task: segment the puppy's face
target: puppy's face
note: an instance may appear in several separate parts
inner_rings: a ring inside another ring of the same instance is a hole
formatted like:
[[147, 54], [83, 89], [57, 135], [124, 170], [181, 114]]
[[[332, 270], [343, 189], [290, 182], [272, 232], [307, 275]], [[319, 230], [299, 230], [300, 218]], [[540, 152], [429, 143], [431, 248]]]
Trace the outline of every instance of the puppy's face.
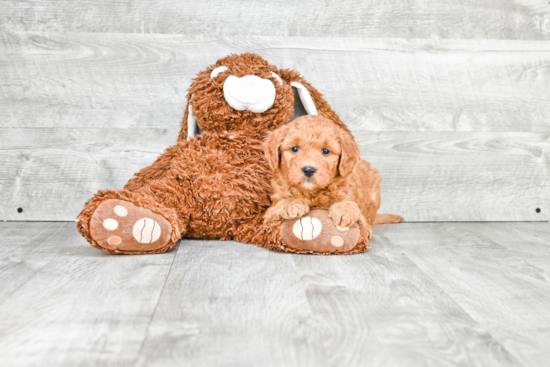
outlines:
[[288, 178], [289, 183], [307, 190], [314, 190], [325, 187], [333, 181], [337, 174], [337, 167], [340, 157], [341, 149], [336, 137], [325, 128], [315, 127], [310, 127], [306, 130], [293, 129], [288, 133], [281, 146], [281, 160], [280, 167]]
[[266, 144], [266, 154], [273, 169], [279, 169], [290, 184], [308, 191], [314, 191], [327, 186], [339, 175], [344, 176], [349, 174], [359, 159], [359, 151], [351, 135], [328, 120], [319, 116], [302, 116], [291, 123], [273, 132], [268, 138]]

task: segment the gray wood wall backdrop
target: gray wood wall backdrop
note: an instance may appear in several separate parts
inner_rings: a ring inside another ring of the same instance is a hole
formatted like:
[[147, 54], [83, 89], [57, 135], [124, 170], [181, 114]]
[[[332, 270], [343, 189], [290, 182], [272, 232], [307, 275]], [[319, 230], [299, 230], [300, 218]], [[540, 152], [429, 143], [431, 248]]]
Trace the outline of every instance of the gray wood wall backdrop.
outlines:
[[134, 172], [149, 164], [175, 140], [185, 105], [185, 92], [196, 73], [228, 53], [256, 52], [278, 66], [296, 69], [318, 88], [356, 135], [363, 153], [384, 175], [382, 211], [402, 214], [408, 221], [550, 221], [550, 5], [546, 0], [417, 0], [393, 2], [365, 1], [210, 1], [152, 0], [118, 1], [109, 0], [60, 2], [0, 0], [0, 220], [73, 220], [86, 200], [100, 188], [121, 188]]

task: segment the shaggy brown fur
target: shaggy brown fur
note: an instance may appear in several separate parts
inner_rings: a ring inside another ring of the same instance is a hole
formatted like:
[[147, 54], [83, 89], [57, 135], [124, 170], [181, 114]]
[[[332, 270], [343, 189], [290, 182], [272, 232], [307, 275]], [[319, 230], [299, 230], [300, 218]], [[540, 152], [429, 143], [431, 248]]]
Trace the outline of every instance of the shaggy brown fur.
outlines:
[[[347, 128], [317, 90], [308, 83], [295, 71], [278, 69], [254, 53], [227, 56], [198, 74], [190, 88], [187, 97], [188, 101], [177, 145], [170, 147], [150, 166], [141, 170], [125, 186], [123, 190], [105, 190], [98, 193], [87, 202], [77, 221], [78, 230], [92, 245], [110, 253], [151, 253], [168, 251], [182, 236], [196, 238], [214, 238], [251, 243], [271, 249], [292, 252], [307, 252], [282, 246], [283, 242], [279, 232], [281, 221], [263, 224], [263, 216], [270, 204], [269, 193], [271, 174], [268, 163], [263, 154], [262, 141], [270, 130], [290, 122], [293, 115], [294, 98], [290, 82], [299, 82], [308, 89], [320, 115], [329, 119], [348, 132]], [[112, 250], [101, 246], [90, 232], [90, 222], [98, 206], [104, 201], [110, 199], [120, 199], [147, 209], [165, 218], [172, 225], [171, 241], [162, 247], [151, 251]], [[253, 75], [272, 80], [277, 90], [274, 105], [263, 113], [235, 110], [228, 105], [223, 96], [223, 83], [229, 75], [241, 76]], [[190, 104], [203, 134], [187, 141], [187, 117]], [[215, 78], [210, 78], [211, 71], [222, 65], [230, 68]], [[272, 70], [283, 79], [283, 86], [271, 75]], [[357, 247], [348, 253], [364, 252], [365, 247]]]
[[[273, 171], [271, 198], [273, 204], [265, 214], [266, 221], [299, 218], [308, 213], [311, 208], [329, 208], [329, 216], [338, 227], [348, 228], [360, 220], [370, 239], [381, 201], [380, 174], [369, 162], [360, 159], [359, 149], [351, 134], [327, 119], [319, 116], [303, 116], [290, 123], [277, 129], [268, 136], [265, 143], [265, 153]], [[378, 220], [395, 223], [404, 220], [398, 216], [385, 215]]]

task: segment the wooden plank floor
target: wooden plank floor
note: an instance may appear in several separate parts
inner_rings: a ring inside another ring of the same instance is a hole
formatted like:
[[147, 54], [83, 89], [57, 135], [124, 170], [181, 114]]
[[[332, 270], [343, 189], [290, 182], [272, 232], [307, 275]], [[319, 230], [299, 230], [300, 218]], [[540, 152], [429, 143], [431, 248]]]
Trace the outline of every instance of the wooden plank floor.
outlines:
[[370, 252], [362, 255], [325, 257], [282, 254], [235, 242], [184, 240], [169, 253], [149, 256], [111, 256], [89, 246], [77, 232], [73, 222], [0, 222], [0, 353], [3, 365], [102, 366], [415, 366], [543, 366], [550, 361], [550, 223], [410, 223], [377, 226]]

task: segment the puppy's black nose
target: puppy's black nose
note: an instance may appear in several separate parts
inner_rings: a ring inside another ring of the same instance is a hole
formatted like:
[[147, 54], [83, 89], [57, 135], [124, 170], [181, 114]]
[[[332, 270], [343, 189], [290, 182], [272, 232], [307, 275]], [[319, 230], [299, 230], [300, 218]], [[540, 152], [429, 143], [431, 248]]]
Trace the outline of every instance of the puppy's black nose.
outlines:
[[311, 166], [304, 166], [302, 169], [303, 173], [308, 177], [311, 177], [315, 174], [316, 170], [317, 169]]

